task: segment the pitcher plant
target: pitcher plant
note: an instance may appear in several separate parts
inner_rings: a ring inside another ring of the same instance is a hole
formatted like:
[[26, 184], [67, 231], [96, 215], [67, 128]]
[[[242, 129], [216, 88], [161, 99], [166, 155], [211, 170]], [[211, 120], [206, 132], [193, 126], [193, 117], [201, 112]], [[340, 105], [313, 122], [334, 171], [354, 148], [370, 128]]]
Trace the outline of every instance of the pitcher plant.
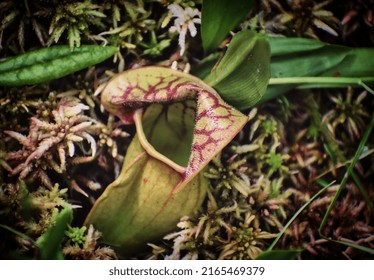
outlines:
[[[204, 200], [208, 185], [208, 181], [203, 174], [204, 169], [210, 161], [214, 157], [232, 140], [248, 121], [248, 117], [224, 101], [214, 88], [195, 76], [167, 68], [152, 66], [122, 72], [110, 80], [102, 92], [101, 102], [105, 109], [119, 117], [124, 124], [135, 124], [137, 132], [128, 148], [120, 175], [114, 182], [110, 184], [96, 202], [86, 219], [85, 224], [92, 224], [103, 233], [104, 242], [115, 248], [125, 256], [137, 251], [148, 242], [161, 237], [172, 230], [182, 216], [192, 216]], [[252, 31], [239, 33], [234, 38], [221, 62], [228, 66], [215, 68], [208, 79], [241, 106], [255, 103], [264, 93], [269, 77], [269, 49], [266, 39]], [[235, 59], [238, 48], [246, 54], [246, 61]], [[235, 76], [235, 86], [227, 87], [231, 82]]]

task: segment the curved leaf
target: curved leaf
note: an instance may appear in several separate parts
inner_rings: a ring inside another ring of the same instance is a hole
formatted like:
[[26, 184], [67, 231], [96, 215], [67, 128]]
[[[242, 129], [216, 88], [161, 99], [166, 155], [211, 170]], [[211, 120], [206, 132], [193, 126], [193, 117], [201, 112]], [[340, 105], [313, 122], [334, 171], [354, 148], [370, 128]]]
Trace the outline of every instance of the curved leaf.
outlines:
[[70, 50], [69, 46], [56, 46], [48, 48], [44, 48], [26, 53], [6, 60], [0, 63], [0, 85], [11, 86], [16, 86], [27, 85], [44, 82], [51, 80], [56, 79], [101, 62], [114, 54], [117, 48], [109, 46], [107, 47], [91, 45], [81, 46], [81, 47]]
[[216, 89], [224, 99], [231, 105], [241, 110], [247, 109], [256, 104], [264, 94], [270, 77], [270, 49], [265, 35], [257, 33], [251, 30], [245, 30], [238, 33], [233, 37], [223, 58], [217, 64], [205, 81]]

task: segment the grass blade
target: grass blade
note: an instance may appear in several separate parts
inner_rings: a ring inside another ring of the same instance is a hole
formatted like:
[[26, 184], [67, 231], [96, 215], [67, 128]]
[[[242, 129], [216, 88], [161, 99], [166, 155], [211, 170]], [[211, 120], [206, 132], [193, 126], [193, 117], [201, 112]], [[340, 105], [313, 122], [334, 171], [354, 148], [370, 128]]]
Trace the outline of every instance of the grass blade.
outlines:
[[334, 182], [329, 183], [331, 184], [326, 185], [311, 198], [301, 207], [299, 209], [287, 223], [279, 233], [275, 239], [266, 251], [268, 251], [272, 250], [281, 237], [287, 229], [302, 211], [314, 200], [332, 185]]
[[326, 224], [328, 217], [332, 210], [346, 183], [349, 177], [352, 176], [353, 169], [359, 159], [365, 145], [373, 129], [374, 125], [374, 112], [371, 119], [371, 120], [360, 142], [352, 161], [349, 165], [345, 174], [339, 185], [339, 187], [325, 214], [319, 228], [319, 232], [320, 236], [330, 241], [349, 246], [362, 250], [365, 248], [364, 251], [374, 254], [374, 250], [352, 243], [335, 240], [325, 236], [322, 234], [322, 230]]
[[10, 227], [6, 225], [0, 224], [0, 227], [9, 231], [16, 235], [17, 235], [22, 238], [26, 240], [28, 240], [32, 242], [33, 244], [34, 242], [34, 240], [30, 237], [23, 233]]

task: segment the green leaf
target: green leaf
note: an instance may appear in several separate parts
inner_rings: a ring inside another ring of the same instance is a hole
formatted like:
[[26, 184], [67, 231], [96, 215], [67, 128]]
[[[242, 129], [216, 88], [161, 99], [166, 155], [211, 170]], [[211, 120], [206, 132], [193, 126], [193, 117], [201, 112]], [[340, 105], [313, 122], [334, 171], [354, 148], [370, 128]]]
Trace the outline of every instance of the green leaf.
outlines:
[[[343, 61], [350, 50], [340, 46], [328, 47], [323, 47], [316, 50], [304, 51], [305, 50], [297, 51], [298, 50], [292, 51], [293, 48], [289, 46], [289, 52], [278, 55], [271, 54], [271, 74], [272, 78], [291, 77], [314, 76], [320, 75], [329, 69], [332, 69]], [[269, 41], [271, 48], [277, 41], [270, 37]], [[293, 44], [293, 39], [289, 44]], [[277, 40], [285, 38], [277, 38]]]
[[56, 79], [101, 62], [114, 54], [117, 48], [109, 46], [107, 47], [91, 45], [85, 45], [70, 51], [69, 46], [56, 46], [32, 51], [6, 60], [0, 63], [0, 85], [9, 86], [18, 86], [34, 84]]
[[36, 243], [40, 253], [41, 258], [47, 260], [59, 259], [63, 259], [61, 248], [61, 243], [63, 239], [68, 226], [71, 222], [73, 213], [72, 208], [68, 207], [63, 209], [56, 217], [53, 224], [51, 225], [43, 235], [39, 237]]
[[372, 59], [374, 52], [374, 48], [353, 48], [337, 45], [326, 44], [316, 40], [300, 38], [269, 37], [269, 41], [271, 49], [271, 77], [267, 91], [261, 100], [263, 102], [286, 92], [293, 88], [300, 87], [316, 87], [358, 85], [360, 80], [368, 82], [374, 82], [374, 60]]
[[219, 92], [223, 99], [233, 106], [240, 110], [247, 109], [256, 104], [264, 94], [270, 77], [270, 49], [265, 35], [257, 33], [251, 30], [245, 30], [236, 34], [232, 39], [225, 54], [212, 71], [209, 76], [205, 78], [205, 81], [212, 86]]
[[[334, 76], [336, 75], [342, 77], [374, 77], [374, 58], [373, 60], [374, 52], [374, 48], [345, 48], [348, 49], [347, 54], [342, 62], [334, 67], [325, 70], [320, 76]], [[337, 50], [332, 45], [327, 47], [333, 50]]]
[[374, 76], [374, 62], [371, 58], [374, 53], [374, 48], [351, 48], [343, 46], [324, 43], [313, 39], [277, 37], [268, 37], [271, 49], [271, 78], [288, 77], [318, 76], [331, 77], [351, 77]]
[[254, 1], [252, 0], [204, 0], [202, 7], [201, 32], [203, 47], [206, 52], [212, 51], [217, 48], [228, 34], [231, 31], [244, 19], [253, 5]]
[[269, 37], [268, 39], [271, 46], [271, 53], [272, 57], [287, 55], [294, 53], [299, 53], [306, 52], [323, 48], [326, 44], [318, 40], [313, 40], [302, 38], [297, 38], [275, 37]]
[[256, 260], [293, 260], [297, 258], [301, 253], [304, 250], [302, 249], [291, 249], [287, 250], [277, 250], [265, 251], [256, 257]]

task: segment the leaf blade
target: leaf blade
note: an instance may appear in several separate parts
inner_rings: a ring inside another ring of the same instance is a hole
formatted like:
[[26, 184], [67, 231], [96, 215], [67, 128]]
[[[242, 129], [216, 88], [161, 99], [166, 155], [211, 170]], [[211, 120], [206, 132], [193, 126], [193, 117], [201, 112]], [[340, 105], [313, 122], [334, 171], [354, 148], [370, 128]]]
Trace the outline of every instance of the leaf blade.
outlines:
[[[374, 54], [374, 49], [370, 48], [351, 48], [343, 46], [329, 44], [310, 39], [301, 38], [269, 37], [269, 41], [271, 48], [271, 77], [268, 88], [259, 103], [261, 103], [285, 93], [294, 88], [307, 88], [325, 86], [343, 87], [349, 85], [354, 86], [358, 86], [361, 78], [366, 82], [373, 83], [374, 71], [374, 62], [372, 58]], [[313, 77], [329, 78], [330, 84], [324, 83], [318, 83]], [[290, 80], [290, 84], [286, 83]], [[284, 79], [284, 82], [279, 80]]]
[[301, 253], [304, 250], [302, 249], [291, 249], [287, 250], [275, 250], [265, 251], [256, 257], [256, 260], [293, 260], [297, 258]]
[[247, 109], [251, 107], [257, 103], [265, 93], [270, 76], [270, 49], [265, 35], [257, 33], [251, 30], [245, 30], [236, 34], [231, 41], [225, 54], [205, 80], [209, 84], [215, 88], [226, 102], [240, 110]]
[[63, 259], [62, 251], [60, 247], [62, 241], [65, 235], [65, 231], [70, 223], [72, 219], [73, 211], [71, 207], [66, 207], [59, 212], [55, 219], [54, 224], [50, 226], [44, 234], [40, 236], [36, 242], [37, 246], [39, 249], [42, 259], [46, 260], [59, 259]]
[[245, 17], [254, 4], [254, 0], [236, 0], [234, 5], [231, 1], [225, 0], [204, 0], [203, 3], [202, 9], [201, 32], [203, 47], [206, 52], [216, 49], [223, 40]]
[[59, 78], [103, 61], [111, 56], [115, 53], [116, 49], [115, 47], [106, 47], [89, 45], [85, 45], [71, 51], [69, 46], [56, 46], [48, 48], [44, 48], [26, 53], [6, 60], [0, 63], [0, 85], [9, 86], [18, 86], [27, 85], [44, 82]]

